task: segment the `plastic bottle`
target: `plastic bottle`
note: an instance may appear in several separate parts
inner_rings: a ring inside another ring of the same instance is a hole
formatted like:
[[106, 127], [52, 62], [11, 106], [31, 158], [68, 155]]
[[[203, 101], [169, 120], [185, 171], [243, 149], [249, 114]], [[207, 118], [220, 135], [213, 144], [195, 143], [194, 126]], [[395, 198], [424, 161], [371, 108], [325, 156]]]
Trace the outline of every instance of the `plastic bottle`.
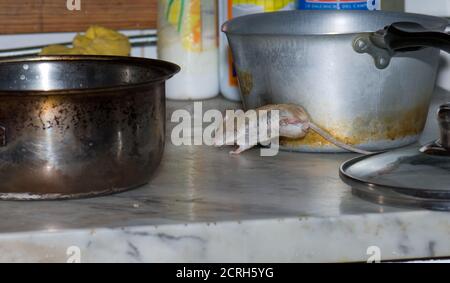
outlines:
[[176, 63], [181, 66], [181, 72], [167, 82], [166, 91], [166, 98], [180, 100], [194, 100], [211, 98], [219, 94], [218, 61], [217, 26], [217, 6], [216, 1], [208, 0], [159, 0], [158, 23], [158, 58]]
[[[295, 0], [219, 0], [219, 32], [223, 23], [232, 18], [245, 15], [264, 12], [269, 12], [283, 10], [291, 10], [295, 8], [294, 4]], [[241, 100], [238, 85], [237, 77], [233, 65], [232, 58], [227, 39], [224, 33], [220, 32], [219, 41], [219, 56], [220, 66], [219, 70], [220, 82], [220, 91], [224, 97], [230, 100], [238, 101]]]

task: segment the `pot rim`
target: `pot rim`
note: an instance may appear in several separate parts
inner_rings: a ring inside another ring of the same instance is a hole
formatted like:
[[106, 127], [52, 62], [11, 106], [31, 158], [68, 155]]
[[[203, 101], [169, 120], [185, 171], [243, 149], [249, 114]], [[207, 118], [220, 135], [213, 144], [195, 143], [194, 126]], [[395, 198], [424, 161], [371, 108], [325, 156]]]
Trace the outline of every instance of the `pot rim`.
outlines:
[[[284, 32], [276, 33], [264, 32], [244, 31], [240, 30], [240, 27], [233, 27], [237, 25], [247, 27], [252, 25], [246, 22], [261, 21], [270, 15], [275, 16], [283, 17], [290, 14], [298, 14], [297, 17], [304, 15], [321, 15], [336, 16], [340, 15], [359, 16], [368, 16], [372, 17], [379, 16], [400, 17], [403, 22], [405, 17], [410, 17], [411, 21], [424, 22], [434, 26], [428, 28], [443, 30], [450, 25], [450, 21], [444, 18], [440, 17], [421, 14], [401, 12], [383, 11], [346, 10], [293, 10], [289, 11], [280, 11], [264, 13], [251, 14], [231, 19], [224, 23], [221, 27], [221, 31], [228, 35], [251, 36], [326, 36], [349, 35], [370, 32], [375, 32], [378, 30], [362, 29], [349, 32]], [[382, 29], [383, 27], [378, 28]]]
[[145, 88], [153, 84], [163, 82], [169, 79], [181, 70], [179, 66], [171, 62], [155, 59], [136, 57], [117, 56], [95, 55], [45, 55], [27, 56], [17, 56], [1, 58], [0, 61], [0, 65], [14, 63], [22, 63], [24, 64], [32, 62], [60, 62], [81, 61], [116, 62], [134, 65], [148, 66], [149, 67], [157, 68], [161, 75], [157, 76], [153, 79], [142, 82], [123, 85], [113, 85], [105, 87], [80, 88], [74, 89], [38, 90], [0, 90], [0, 97], [7, 96], [23, 97], [32, 96], [78, 95], [89, 94], [94, 94], [111, 93], [112, 91], [116, 91]]

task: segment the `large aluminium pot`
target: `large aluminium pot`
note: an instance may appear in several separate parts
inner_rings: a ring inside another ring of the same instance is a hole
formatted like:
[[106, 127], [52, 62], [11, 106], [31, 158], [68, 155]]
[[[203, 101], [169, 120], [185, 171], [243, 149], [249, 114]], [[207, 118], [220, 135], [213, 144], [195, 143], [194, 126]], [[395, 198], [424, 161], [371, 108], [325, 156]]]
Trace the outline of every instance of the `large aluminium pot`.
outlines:
[[[440, 49], [420, 47], [426, 45], [440, 47], [448, 43], [448, 35], [442, 33], [448, 24], [447, 20], [435, 17], [403, 13], [360, 11], [289, 11], [252, 15], [236, 18], [224, 24], [222, 29], [227, 35], [233, 54], [245, 108], [253, 108], [272, 103], [293, 103], [301, 105], [306, 109], [314, 122], [342, 141], [367, 150], [384, 150], [416, 142], [424, 127], [437, 73]], [[304, 151], [338, 151], [338, 149], [311, 132], [305, 139], [294, 140], [285, 139], [280, 141], [282, 148]], [[426, 33], [424, 28], [435, 32]], [[391, 24], [391, 29], [382, 29]], [[425, 44], [417, 43], [425, 39]], [[392, 23], [397, 23], [396, 29]]]
[[2, 59], [0, 63], [0, 199], [59, 199], [100, 195], [126, 190], [146, 183], [160, 162], [164, 148], [165, 128], [165, 81], [179, 70], [178, 65], [156, 60], [122, 57], [94, 56], [48, 56]]

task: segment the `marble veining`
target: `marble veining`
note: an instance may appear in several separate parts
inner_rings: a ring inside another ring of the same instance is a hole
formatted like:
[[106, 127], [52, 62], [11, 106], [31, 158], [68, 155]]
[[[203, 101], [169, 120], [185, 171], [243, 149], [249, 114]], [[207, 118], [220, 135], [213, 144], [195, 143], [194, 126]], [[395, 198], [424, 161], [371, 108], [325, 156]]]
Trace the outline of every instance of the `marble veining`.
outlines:
[[82, 262], [216, 262], [274, 262], [340, 262], [365, 261], [370, 257], [367, 253], [369, 247], [374, 246], [380, 248], [382, 260], [445, 257], [450, 254], [450, 245], [448, 238], [450, 231], [450, 220], [447, 213], [426, 211], [407, 211], [400, 213], [392, 213], [357, 215], [349, 215], [337, 217], [307, 217], [234, 221], [228, 221], [217, 223], [195, 223], [184, 225], [174, 224], [158, 226], [143, 226], [55, 231], [51, 232], [45, 231], [29, 233], [4, 234], [0, 235], [0, 261], [65, 262], [68, 258], [66, 253], [67, 247], [76, 246], [80, 248]]

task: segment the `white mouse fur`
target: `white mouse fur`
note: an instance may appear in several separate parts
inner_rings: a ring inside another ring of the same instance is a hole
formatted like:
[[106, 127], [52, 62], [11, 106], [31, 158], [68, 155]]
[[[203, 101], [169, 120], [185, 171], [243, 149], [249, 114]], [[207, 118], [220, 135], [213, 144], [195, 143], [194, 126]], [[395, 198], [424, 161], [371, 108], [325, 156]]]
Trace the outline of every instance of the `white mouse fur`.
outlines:
[[[300, 106], [292, 104], [271, 104], [255, 109], [258, 116], [262, 109], [270, 113], [271, 110], [279, 110], [279, 136], [268, 135], [272, 138], [286, 137], [294, 139], [299, 139], [305, 137], [311, 129], [315, 132], [331, 143], [346, 150], [362, 154], [372, 154], [372, 152], [359, 149], [339, 141], [311, 121], [306, 111]], [[258, 123], [247, 119], [233, 119], [237, 117], [243, 118], [247, 114], [242, 111], [238, 111], [234, 117], [225, 116], [224, 123], [220, 125], [216, 131], [216, 135], [214, 141], [214, 146], [231, 145], [236, 145], [239, 138], [247, 138], [246, 142], [258, 139], [250, 139], [250, 136], [257, 135]], [[246, 143], [240, 146], [235, 150], [229, 153], [234, 154], [239, 154], [257, 145], [255, 144]], [[268, 124], [268, 129], [270, 129], [270, 120], [267, 115], [266, 119], [260, 121]], [[234, 123], [237, 120], [237, 125], [232, 133], [230, 123]], [[268, 142], [269, 140], [259, 141], [261, 143]]]

